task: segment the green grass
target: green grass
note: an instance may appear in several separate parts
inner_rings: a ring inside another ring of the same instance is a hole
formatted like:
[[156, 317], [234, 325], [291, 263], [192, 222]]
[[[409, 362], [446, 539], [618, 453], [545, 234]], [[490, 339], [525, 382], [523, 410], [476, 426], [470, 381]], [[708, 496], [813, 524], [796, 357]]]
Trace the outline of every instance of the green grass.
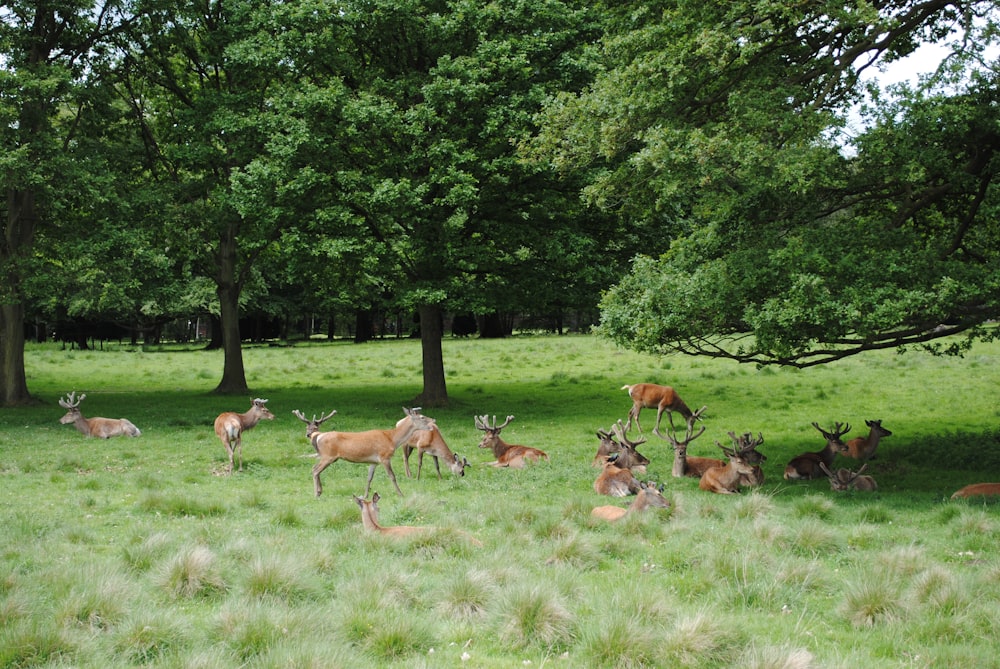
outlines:
[[[419, 342], [397, 341], [247, 348], [245, 358], [251, 396], [213, 396], [222, 366], [222, 353], [175, 349], [64, 351], [57, 346], [32, 345], [26, 354], [30, 388], [40, 404], [0, 411], [0, 669], [27, 667], [599, 667], [1000, 667], [995, 638], [1000, 619], [999, 506], [987, 500], [949, 501], [950, 494], [967, 483], [1000, 479], [1000, 344], [978, 345], [963, 359], [881, 352], [809, 370], [754, 369], [720, 361], [651, 357], [618, 350], [592, 337], [521, 336], [502, 341], [446, 340], [444, 350], [451, 407], [431, 411], [451, 448], [471, 461], [465, 477], [407, 479], [396, 457], [402, 499], [379, 468], [374, 478], [384, 525], [436, 525], [441, 531], [399, 541], [362, 533], [354, 496], [363, 492], [367, 467], [338, 461], [323, 472], [324, 496], [313, 497], [311, 449], [292, 410], [339, 413], [323, 427], [345, 431], [391, 427], [421, 389]], [[591, 520], [591, 507], [616, 502], [593, 493], [595, 433], [625, 416], [630, 404], [620, 386], [643, 381], [672, 384], [693, 408], [706, 404], [706, 434], [691, 445], [690, 454], [717, 456], [728, 431], [763, 433], [766, 482], [759, 490], [732, 497], [704, 493], [693, 479], [672, 479], [670, 446], [650, 433], [654, 413], [643, 411], [650, 479], [664, 482], [671, 510], [612, 524]], [[847, 421], [862, 435], [865, 419], [880, 419], [891, 432], [869, 466], [879, 492], [834, 494], [826, 481], [787, 483], [780, 476], [790, 457], [824, 445], [811, 422]], [[549, 452], [552, 461], [519, 472], [486, 468], [473, 415], [516, 416], [502, 436]], [[244, 434], [244, 473], [221, 476], [227, 458], [211, 427], [218, 412], [248, 409], [251, 397], [266, 397], [277, 418]], [[58, 398], [72, 389], [88, 394], [81, 407], [86, 416], [127, 417], [144, 431], [138, 439], [89, 440], [59, 421]], [[477, 548], [460, 529], [484, 543]]]

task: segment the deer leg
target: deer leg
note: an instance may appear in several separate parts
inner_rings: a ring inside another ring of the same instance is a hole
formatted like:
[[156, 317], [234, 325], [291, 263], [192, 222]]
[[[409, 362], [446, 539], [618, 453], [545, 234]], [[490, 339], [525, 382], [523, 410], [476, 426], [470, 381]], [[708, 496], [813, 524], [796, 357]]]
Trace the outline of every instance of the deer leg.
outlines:
[[236, 450], [238, 455], [239, 465], [239, 471], [243, 472], [242, 448], [241, 438], [238, 438], [236, 444]]
[[658, 436], [662, 436], [659, 430], [659, 426], [664, 412], [666, 410], [669, 418], [671, 412], [664, 406], [659, 406], [657, 413], [656, 424], [653, 430], [654, 434]]
[[[402, 492], [398, 485], [396, 478], [391, 466], [391, 459], [386, 459], [383, 464], [397, 492], [400, 496], [404, 496]], [[372, 465], [372, 471], [374, 471], [375, 465]]]
[[[403, 445], [403, 451], [405, 471], [407, 478], [412, 478], [411, 471], [409, 465], [409, 458], [412, 451], [414, 448], [408, 445]], [[418, 466], [418, 481], [419, 479], [419, 464]]]
[[371, 464], [369, 467], [367, 481], [366, 489], [363, 496], [365, 498], [369, 497], [368, 496], [377, 464]]
[[[314, 483], [314, 487], [315, 495], [317, 498], [321, 496], [322, 492], [322, 487], [320, 475], [327, 467], [335, 461], [335, 459], [320, 460], [314, 467], [312, 471]], [[367, 490], [365, 496], [367, 498]]]
[[442, 478], [439, 460], [438, 456], [434, 455], [436, 456], [432, 456], [437, 474], [440, 481]]

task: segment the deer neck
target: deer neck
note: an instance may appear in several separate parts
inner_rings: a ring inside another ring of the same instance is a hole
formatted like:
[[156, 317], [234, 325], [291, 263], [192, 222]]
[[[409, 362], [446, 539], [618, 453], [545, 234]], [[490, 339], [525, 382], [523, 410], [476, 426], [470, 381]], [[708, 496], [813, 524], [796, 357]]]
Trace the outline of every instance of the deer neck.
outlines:
[[85, 418], [81, 415], [77, 415], [75, 419], [73, 424], [77, 430], [84, 434], [91, 434], [91, 424], [90, 419]]
[[672, 472], [673, 477], [679, 478], [684, 476], [686, 472], [686, 450], [682, 448], [674, 448], [674, 458]]
[[511, 448], [511, 445], [506, 443], [497, 435], [491, 442], [490, 446], [495, 458], [499, 458]]
[[377, 532], [382, 532], [383, 528], [377, 523], [377, 512], [372, 504], [370, 502], [364, 504], [362, 508], [362, 523], [366, 530]]
[[387, 432], [393, 444], [394, 450], [405, 444], [420, 428], [416, 425], [411, 417], [407, 416], [393, 429]]

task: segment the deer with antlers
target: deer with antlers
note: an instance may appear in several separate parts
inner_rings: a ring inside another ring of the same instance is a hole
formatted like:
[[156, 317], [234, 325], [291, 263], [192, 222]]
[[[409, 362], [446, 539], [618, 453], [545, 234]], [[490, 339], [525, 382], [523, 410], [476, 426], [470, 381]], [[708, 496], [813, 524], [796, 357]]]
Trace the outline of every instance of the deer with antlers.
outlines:
[[847, 450], [844, 455], [851, 458], [862, 460], [872, 459], [882, 437], [892, 436], [892, 432], [881, 426], [881, 420], [864, 421], [869, 428], [869, 434], [865, 437], [859, 437], [847, 441]]
[[[442, 531], [441, 528], [430, 526], [383, 526], [379, 524], [379, 513], [378, 502], [380, 498], [379, 492], [375, 492], [370, 500], [360, 497], [354, 496], [354, 500], [360, 508], [363, 527], [368, 531], [392, 538], [411, 538], [429, 533]], [[464, 532], [459, 533], [474, 545], [481, 547], [483, 542]]]
[[403, 446], [403, 452], [405, 471], [408, 478], [412, 477], [409, 465], [409, 458], [414, 449], [418, 450], [418, 472], [417, 477], [419, 481], [421, 472], [424, 455], [428, 454], [433, 457], [434, 465], [439, 479], [442, 478], [439, 461], [443, 460], [454, 475], [461, 477], [465, 475], [465, 469], [469, 464], [467, 458], [461, 458], [450, 450], [436, 425], [433, 429], [417, 431]]
[[670, 502], [662, 495], [663, 485], [657, 486], [654, 482], [640, 483], [640, 487], [633, 502], [626, 508], [610, 505], [595, 507], [591, 513], [592, 517], [607, 521], [617, 521], [631, 514], [641, 513], [649, 509], [658, 508], [670, 509]]
[[306, 434], [320, 459], [312, 470], [315, 494], [318, 498], [322, 493], [321, 473], [330, 465], [341, 459], [358, 464], [370, 464], [364, 496], [368, 495], [376, 468], [380, 464], [384, 467], [398, 494], [402, 495], [391, 465], [391, 460], [396, 450], [405, 443], [418, 431], [430, 429], [436, 425], [432, 418], [420, 414], [420, 408], [403, 409], [406, 415], [393, 429], [377, 429], [360, 432], [319, 432], [319, 426], [337, 413], [335, 409], [324, 417], [308, 419], [297, 409], [292, 414], [307, 424]]
[[789, 480], [809, 480], [817, 478], [825, 474], [819, 464], [824, 464], [827, 468], [831, 467], [837, 454], [846, 452], [847, 446], [840, 438], [851, 430], [850, 425], [836, 422], [832, 431], [826, 431], [815, 422], [811, 423], [823, 436], [827, 441], [822, 451], [804, 453], [792, 459], [785, 468], [784, 479]]
[[856, 473], [846, 468], [841, 468], [834, 472], [824, 463], [820, 462], [820, 467], [830, 480], [831, 490], [839, 492], [854, 490], [868, 492], [873, 492], [877, 490], [877, 485], [874, 479], [870, 476], [862, 474], [867, 467], [867, 463], [863, 465]]
[[273, 420], [276, 416], [266, 407], [267, 399], [256, 398], [252, 400], [252, 407], [245, 413], [229, 412], [224, 412], [217, 417], [214, 422], [214, 430], [226, 449], [229, 459], [229, 472], [233, 472], [234, 462], [234, 452], [239, 462], [239, 471], [243, 471], [242, 448], [242, 433], [253, 428], [262, 420]]
[[140, 430], [131, 422], [125, 418], [111, 419], [101, 417], [85, 418], [79, 408], [80, 403], [86, 398], [86, 394], [82, 394], [76, 399], [76, 392], [72, 391], [65, 397], [58, 400], [60, 406], [66, 409], [67, 413], [59, 420], [62, 425], [72, 423], [77, 430], [85, 435], [105, 439], [121, 435], [136, 437], [141, 435]]
[[648, 383], [640, 383], [632, 385], [625, 385], [620, 389], [627, 390], [633, 402], [633, 406], [629, 411], [625, 429], [629, 429], [634, 419], [639, 432], [643, 431], [639, 422], [639, 415], [642, 408], [653, 408], [657, 410], [656, 422], [653, 432], [659, 436], [659, 428], [661, 419], [664, 412], [670, 413], [677, 410], [686, 420], [691, 417], [693, 413], [672, 387]]
[[700, 477], [699, 488], [711, 492], [723, 494], [734, 494], [740, 492], [740, 487], [746, 481], [753, 481], [759, 474], [759, 468], [750, 462], [749, 453], [755, 449], [763, 440], [762, 436], [759, 442], [736, 437], [735, 432], [728, 433], [734, 442], [734, 449], [726, 448], [716, 440], [716, 444], [728, 458], [728, 462], [724, 466], [710, 468]]
[[690, 443], [702, 435], [707, 430], [703, 424], [697, 433], [694, 433], [694, 424], [708, 407], [703, 406], [686, 420], [686, 433], [682, 439], [678, 434], [677, 429], [673, 423], [672, 416], [668, 415], [670, 427], [666, 435], [656, 433], [659, 437], [669, 442], [674, 452], [672, 472], [673, 477], [681, 477], [688, 476], [700, 478], [709, 468], [725, 466], [725, 462], [721, 459], [701, 457], [687, 457], [687, 449]]
[[476, 428], [485, 433], [479, 445], [480, 449], [490, 449], [493, 453], [495, 460], [487, 464], [494, 467], [522, 468], [529, 462], [536, 462], [540, 460], [549, 460], [549, 456], [543, 451], [536, 448], [505, 443], [500, 437], [501, 430], [509, 424], [515, 416], [509, 415], [502, 425], [496, 425], [496, 416], [493, 416], [492, 424], [487, 422], [488, 415], [474, 416]]
[[603, 466], [601, 472], [595, 480], [593, 487], [598, 494], [616, 497], [623, 497], [638, 493], [641, 488], [641, 484], [630, 469], [617, 466], [617, 455], [612, 455]]
[[597, 435], [601, 442], [591, 465], [602, 467], [612, 456], [618, 467], [631, 469], [638, 474], [644, 474], [650, 462], [648, 458], [637, 451], [637, 447], [645, 442], [645, 438], [637, 441], [630, 440], [627, 436], [622, 421], [618, 420], [616, 425], [612, 427], [613, 434], [601, 430], [597, 430]]

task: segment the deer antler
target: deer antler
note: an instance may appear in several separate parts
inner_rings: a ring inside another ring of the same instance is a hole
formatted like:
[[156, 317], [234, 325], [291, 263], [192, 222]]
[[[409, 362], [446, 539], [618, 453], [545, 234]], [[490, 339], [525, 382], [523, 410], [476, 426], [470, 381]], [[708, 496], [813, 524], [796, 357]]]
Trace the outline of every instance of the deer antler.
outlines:
[[59, 403], [63, 408], [70, 409], [77, 408], [81, 402], [86, 398], [86, 394], [81, 394], [80, 399], [75, 399], [76, 391], [71, 391], [65, 399], [60, 398]]
[[498, 431], [507, 426], [514, 417], [513, 415], [508, 415], [504, 423], [498, 426], [496, 424], [496, 417], [494, 414], [492, 421], [492, 427], [487, 423], [488, 415], [484, 415], [482, 416], [474, 416], [476, 428], [483, 431]]
[[626, 431], [624, 426], [624, 422], [620, 419], [618, 419], [617, 423], [611, 427], [614, 433], [618, 438], [619, 442], [633, 448], [646, 442], [646, 438], [641, 438], [637, 441], [630, 440], [626, 435]]
[[337, 412], [336, 410], [332, 410], [329, 414], [318, 419], [314, 413], [312, 420], [307, 419], [303, 413], [296, 409], [291, 412], [300, 420], [308, 424], [315, 425], [317, 427], [330, 418], [334, 416]]

